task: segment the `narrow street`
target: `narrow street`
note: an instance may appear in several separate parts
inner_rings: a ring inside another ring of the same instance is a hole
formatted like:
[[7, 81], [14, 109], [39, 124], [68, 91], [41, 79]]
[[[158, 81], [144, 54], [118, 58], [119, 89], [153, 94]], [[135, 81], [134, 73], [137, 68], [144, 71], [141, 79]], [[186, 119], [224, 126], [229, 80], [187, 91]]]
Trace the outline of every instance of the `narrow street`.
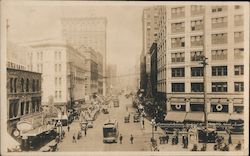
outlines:
[[[72, 142], [72, 135], [77, 134], [80, 129], [79, 121], [74, 121], [70, 126], [70, 132], [67, 132], [67, 127], [64, 127], [65, 133], [66, 131], [65, 137], [58, 147], [59, 151], [150, 151], [150, 145], [151, 129], [149, 123], [150, 122], [146, 123], [144, 131], [141, 127], [140, 122], [134, 123], [132, 119], [132, 114], [130, 117], [130, 123], [124, 123], [124, 117], [126, 113], [126, 105], [128, 108], [128, 112], [132, 113], [132, 112], [136, 111], [132, 107], [132, 103], [131, 98], [127, 99], [123, 96], [119, 96], [120, 103], [120, 107], [113, 107], [113, 103], [111, 103], [111, 108], [109, 108], [109, 114], [103, 114], [101, 111], [98, 115], [97, 118], [94, 122], [94, 128], [89, 128], [87, 132], [87, 137], [83, 134], [82, 138], [75, 143]], [[119, 131], [123, 136], [123, 140], [122, 144], [118, 143], [103, 143], [103, 137], [102, 126], [109, 118], [118, 120], [119, 126]], [[131, 144], [129, 139], [131, 134], [134, 136], [134, 144]]]

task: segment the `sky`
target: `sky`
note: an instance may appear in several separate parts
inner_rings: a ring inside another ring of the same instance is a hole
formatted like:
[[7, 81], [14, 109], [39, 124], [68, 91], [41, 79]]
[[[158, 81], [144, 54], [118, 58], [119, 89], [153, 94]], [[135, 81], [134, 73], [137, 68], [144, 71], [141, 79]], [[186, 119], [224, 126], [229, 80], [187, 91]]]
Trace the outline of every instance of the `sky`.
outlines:
[[8, 36], [9, 40], [16, 43], [22, 43], [50, 38], [62, 38], [60, 19], [63, 17], [107, 17], [108, 22], [107, 27], [107, 64], [117, 64], [118, 68], [119, 74], [127, 74], [134, 66], [137, 60], [139, 61], [138, 57], [142, 50], [142, 13], [144, 6], [121, 6], [117, 5], [113, 6], [96, 5], [90, 6], [83, 5], [79, 6], [78, 4], [60, 2], [59, 5], [54, 3], [40, 3], [24, 4], [20, 3], [16, 4], [12, 3], [6, 7], [6, 17], [8, 20], [9, 25]]

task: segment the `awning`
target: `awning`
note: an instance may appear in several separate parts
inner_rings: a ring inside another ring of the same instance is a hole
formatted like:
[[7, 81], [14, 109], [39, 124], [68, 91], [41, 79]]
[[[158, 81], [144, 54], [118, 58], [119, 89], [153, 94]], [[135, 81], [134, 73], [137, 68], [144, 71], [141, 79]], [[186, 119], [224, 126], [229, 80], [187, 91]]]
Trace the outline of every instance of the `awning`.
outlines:
[[184, 121], [186, 116], [186, 112], [175, 112], [171, 111], [173, 112], [167, 112], [167, 114], [165, 118], [166, 121], [169, 121], [182, 122]]
[[230, 120], [244, 120], [244, 118], [243, 114], [237, 114], [235, 113], [230, 115]]
[[42, 133], [53, 129], [54, 126], [52, 125], [44, 125], [39, 127], [38, 127], [34, 129], [21, 133], [21, 136], [25, 138], [25, 137], [32, 136], [36, 136]]
[[217, 122], [228, 122], [230, 115], [227, 113], [209, 113], [207, 119], [208, 117], [208, 121]]
[[203, 112], [190, 112], [188, 113], [187, 114], [185, 120], [187, 121], [191, 121], [204, 122], [205, 121], [204, 114]]

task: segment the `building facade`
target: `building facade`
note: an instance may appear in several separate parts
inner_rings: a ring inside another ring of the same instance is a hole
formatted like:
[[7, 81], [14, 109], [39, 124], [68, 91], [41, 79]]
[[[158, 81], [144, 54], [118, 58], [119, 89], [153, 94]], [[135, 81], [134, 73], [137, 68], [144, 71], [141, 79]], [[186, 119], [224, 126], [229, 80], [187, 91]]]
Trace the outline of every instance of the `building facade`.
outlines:
[[[62, 28], [63, 35], [68, 44], [69, 44], [75, 48], [80, 48], [81, 46], [90, 47], [95, 51], [101, 54], [103, 59], [102, 63], [103, 63], [103, 71], [102, 75], [105, 76], [106, 68], [106, 37], [107, 19], [102, 17], [96, 18], [92, 17], [94, 18], [62, 18], [61, 20]], [[105, 94], [105, 90], [106, 86], [104, 78], [102, 83], [103, 87], [103, 94]]]
[[[166, 93], [167, 100], [166, 102], [167, 112], [166, 120], [173, 120], [181, 122], [185, 120], [192, 121], [204, 121], [204, 113], [202, 113], [205, 107], [208, 115], [208, 121], [215, 122], [226, 122], [231, 119], [243, 119], [244, 105], [243, 107], [244, 77], [244, 63], [243, 59], [244, 55], [244, 10], [243, 6], [235, 5], [223, 5], [217, 6], [213, 5], [209, 6], [196, 5], [180, 6], [162, 6], [160, 10], [159, 33], [157, 42], [158, 52], [157, 56], [158, 60], [158, 85], [157, 87], [158, 91]], [[205, 74], [201, 63], [203, 56], [206, 56], [208, 65], [205, 68]], [[203, 76], [206, 76], [205, 89], [207, 97], [204, 105], [204, 87]], [[176, 117], [176, 113], [181, 114], [178, 119]]]
[[106, 71], [107, 77], [107, 89], [108, 87], [107, 93], [108, 95], [112, 95], [112, 94], [116, 93], [117, 89], [116, 91], [118, 83], [117, 78], [118, 74], [117, 76], [117, 66], [114, 64], [108, 64], [107, 67], [107, 73]]
[[[48, 40], [44, 41], [41, 41], [30, 44], [33, 50], [28, 52], [28, 62], [30, 70], [35, 71], [42, 73], [42, 91], [43, 89], [42, 104], [45, 105], [49, 105], [53, 104], [56, 106], [61, 108], [62, 113], [65, 113], [67, 108], [72, 108], [74, 103], [83, 103], [85, 96], [85, 58], [82, 54], [72, 47], [67, 45], [64, 41], [59, 41]], [[52, 103], [50, 102], [52, 97]]]

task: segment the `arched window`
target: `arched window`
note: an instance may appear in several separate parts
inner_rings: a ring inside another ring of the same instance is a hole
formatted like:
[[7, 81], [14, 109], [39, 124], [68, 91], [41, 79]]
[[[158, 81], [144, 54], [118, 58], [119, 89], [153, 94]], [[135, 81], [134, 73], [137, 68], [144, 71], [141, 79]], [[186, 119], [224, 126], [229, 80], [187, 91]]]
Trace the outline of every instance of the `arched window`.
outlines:
[[12, 94], [13, 90], [13, 78], [10, 78], [10, 91]]
[[35, 92], [36, 88], [35, 90], [35, 80], [33, 78], [32, 83], [32, 92]]
[[21, 92], [24, 92], [24, 80], [25, 79], [21, 78]]
[[37, 91], [40, 91], [39, 84], [39, 80], [37, 80], [36, 85]]
[[26, 92], [29, 92], [29, 79], [27, 79], [26, 82]]
[[14, 81], [14, 91], [16, 94], [17, 90], [17, 78], [15, 78]]

